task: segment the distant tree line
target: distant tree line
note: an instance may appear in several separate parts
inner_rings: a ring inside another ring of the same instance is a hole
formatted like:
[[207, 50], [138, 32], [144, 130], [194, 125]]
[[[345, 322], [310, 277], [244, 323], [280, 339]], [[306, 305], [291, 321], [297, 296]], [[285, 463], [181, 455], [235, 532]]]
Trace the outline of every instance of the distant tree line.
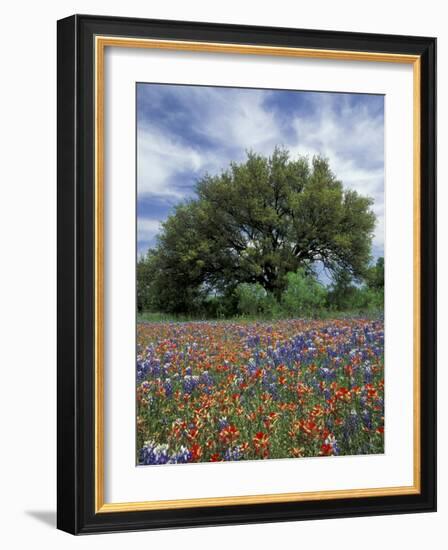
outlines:
[[[384, 261], [382, 257], [373, 266], [371, 262], [371, 244], [376, 218], [371, 208], [372, 200], [344, 187], [332, 172], [326, 159], [315, 156], [311, 162], [304, 156], [291, 161], [288, 151], [277, 147], [269, 158], [249, 152], [245, 163], [231, 163], [229, 169], [216, 176], [207, 175], [196, 184], [196, 198], [178, 204], [163, 225], [156, 244], [137, 262], [137, 310], [214, 317], [230, 317], [238, 314], [276, 316], [310, 315], [320, 310], [358, 310], [382, 308], [384, 289]], [[319, 267], [324, 269], [331, 283], [325, 286], [317, 275]]]

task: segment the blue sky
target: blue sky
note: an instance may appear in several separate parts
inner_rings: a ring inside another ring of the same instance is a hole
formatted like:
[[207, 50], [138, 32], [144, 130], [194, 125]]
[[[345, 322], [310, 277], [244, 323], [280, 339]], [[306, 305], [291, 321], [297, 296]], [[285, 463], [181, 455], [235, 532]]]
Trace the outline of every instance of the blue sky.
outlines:
[[331, 169], [344, 185], [374, 199], [374, 210], [378, 219], [373, 242], [373, 256], [384, 255], [384, 97], [379, 95], [227, 88], [140, 83], [137, 86], [137, 246], [139, 255], [155, 244], [155, 238], [162, 222], [169, 214], [175, 204], [194, 195], [194, 185], [205, 173], [216, 174], [227, 168], [231, 161], [243, 161], [246, 149], [269, 156], [276, 145], [286, 146], [292, 156], [320, 154], [329, 158]]

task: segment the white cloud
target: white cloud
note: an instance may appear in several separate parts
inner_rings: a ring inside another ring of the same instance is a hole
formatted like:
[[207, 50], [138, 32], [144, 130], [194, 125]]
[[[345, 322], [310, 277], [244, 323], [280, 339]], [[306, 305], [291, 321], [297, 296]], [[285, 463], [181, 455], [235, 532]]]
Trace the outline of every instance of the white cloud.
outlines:
[[161, 223], [159, 220], [139, 217], [137, 227], [137, 240], [147, 242], [151, 241], [160, 230]]
[[[184, 188], [173, 185], [173, 177], [178, 173], [192, 173], [198, 176], [206, 172], [213, 174], [226, 169], [231, 161], [240, 160], [245, 156], [245, 151], [252, 149], [258, 152], [269, 154], [281, 139], [281, 131], [276, 122], [274, 114], [265, 111], [262, 106], [263, 98], [262, 93], [257, 91], [246, 92], [234, 90], [229, 95], [226, 90], [210, 88], [188, 88], [188, 98], [192, 115], [191, 124], [195, 124], [195, 130], [214, 143], [213, 149], [208, 150], [196, 148], [182, 141], [181, 137], [171, 134], [168, 128], [164, 129], [148, 123], [139, 125], [138, 134], [138, 151], [137, 162], [138, 192], [139, 196], [154, 195], [180, 200], [186, 197], [194, 182], [188, 180]], [[240, 158], [235, 158], [235, 150], [239, 151]]]
[[226, 89], [208, 89], [209, 95], [205, 103], [209, 106], [207, 116], [200, 127], [204, 135], [227, 147], [239, 148], [243, 154], [245, 149], [253, 149], [257, 151], [271, 151], [273, 146], [277, 143], [281, 132], [273, 112], [266, 111], [263, 105], [267, 93], [256, 90], [233, 90], [230, 95]]
[[183, 144], [178, 140], [160, 131], [154, 127], [145, 127], [138, 130], [137, 176], [138, 180], [138, 195], [155, 195], [182, 199], [186, 193], [179, 188], [168, 184], [175, 173], [182, 171], [197, 171], [203, 166], [204, 162], [199, 153], [192, 148]]
[[311, 118], [295, 117], [292, 124], [296, 131], [296, 142], [289, 147], [293, 155], [304, 154], [310, 157], [320, 154], [328, 158], [332, 170], [338, 179], [347, 187], [374, 199], [373, 210], [377, 217], [377, 222], [373, 242], [376, 246], [382, 248], [384, 244], [384, 170], [383, 166], [384, 150], [384, 133], [382, 117], [372, 117], [365, 107], [352, 109], [346, 104], [338, 116], [332, 104], [332, 96], [323, 96], [319, 103], [318, 115]]

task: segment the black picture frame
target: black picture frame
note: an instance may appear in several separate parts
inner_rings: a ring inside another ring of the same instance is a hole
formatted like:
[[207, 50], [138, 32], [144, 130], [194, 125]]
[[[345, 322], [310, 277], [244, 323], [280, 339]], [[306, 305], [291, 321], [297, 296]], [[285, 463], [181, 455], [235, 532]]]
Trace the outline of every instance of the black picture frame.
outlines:
[[[436, 511], [436, 38], [218, 24], [77, 15], [58, 21], [58, 87], [57, 91], [58, 137], [58, 247], [58, 334], [57, 433], [58, 437], [57, 504], [57, 527], [72, 534], [238, 524]], [[416, 494], [360, 497], [338, 499], [150, 510], [120, 511], [95, 513], [95, 348], [95, 268], [95, 191], [94, 40], [97, 35], [236, 44], [397, 54], [419, 56], [421, 64], [420, 187], [421, 244], [420, 383], [420, 455], [421, 465], [420, 492]]]

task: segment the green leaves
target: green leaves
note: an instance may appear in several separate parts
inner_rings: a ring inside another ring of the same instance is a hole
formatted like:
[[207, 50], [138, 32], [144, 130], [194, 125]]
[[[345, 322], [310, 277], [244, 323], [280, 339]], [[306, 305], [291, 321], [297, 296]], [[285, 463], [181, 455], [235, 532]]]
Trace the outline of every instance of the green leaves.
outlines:
[[343, 187], [332, 172], [326, 159], [320, 157], [291, 159], [288, 150], [277, 147], [269, 158], [248, 151], [246, 161], [240, 164], [232, 163], [227, 170], [217, 175], [207, 175], [197, 183], [196, 198], [177, 206], [174, 213], [165, 222], [156, 247], [151, 253], [150, 268], [138, 270], [138, 274], [150, 281], [138, 287], [149, 289], [153, 294], [151, 301], [157, 303], [162, 311], [181, 313], [191, 313], [198, 309], [211, 294], [229, 296], [240, 283], [259, 285], [279, 301], [287, 283], [287, 273], [294, 273], [301, 267], [311, 268], [318, 261], [331, 272], [346, 271], [357, 280], [366, 274], [370, 258], [371, 239], [375, 223], [371, 200]]
[[286, 277], [287, 282], [287, 286], [282, 296], [282, 306], [286, 313], [291, 316], [297, 316], [304, 315], [309, 316], [314, 314], [324, 307], [327, 294], [325, 287], [313, 276], [309, 274], [303, 268], [294, 273], [288, 273]]

